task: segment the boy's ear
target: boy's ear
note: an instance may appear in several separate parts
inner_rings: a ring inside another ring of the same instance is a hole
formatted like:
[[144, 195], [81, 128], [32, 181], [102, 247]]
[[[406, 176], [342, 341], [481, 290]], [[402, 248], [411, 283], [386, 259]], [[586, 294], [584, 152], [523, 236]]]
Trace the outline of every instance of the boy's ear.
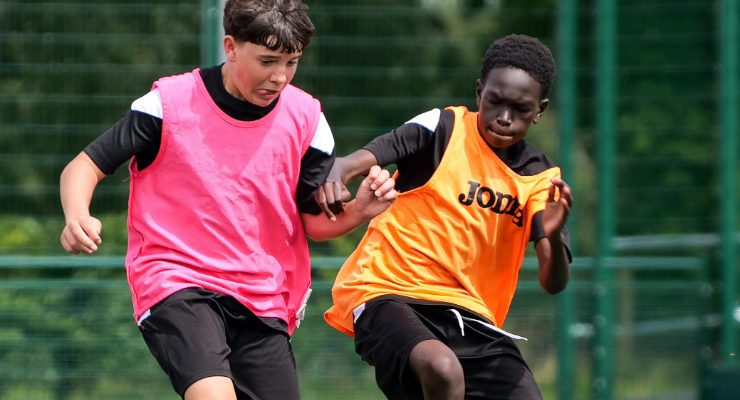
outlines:
[[542, 115], [545, 111], [547, 108], [549, 104], [549, 100], [550, 99], [546, 98], [539, 101], [539, 108], [537, 113], [534, 118], [533, 121], [534, 124], [538, 123]]
[[232, 35], [225, 35], [223, 39], [223, 46], [226, 59], [233, 62], [235, 58], [235, 53], [237, 45], [236, 40]]
[[480, 107], [481, 94], [483, 89], [483, 84], [481, 80], [477, 78], [476, 83], [476, 105], [477, 105], [479, 109]]

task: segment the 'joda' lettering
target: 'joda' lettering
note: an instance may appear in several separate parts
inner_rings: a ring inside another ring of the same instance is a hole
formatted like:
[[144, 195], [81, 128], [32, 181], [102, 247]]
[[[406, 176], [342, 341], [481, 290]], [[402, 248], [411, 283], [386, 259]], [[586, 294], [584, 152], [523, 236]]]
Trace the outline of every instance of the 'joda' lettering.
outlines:
[[469, 206], [476, 202], [478, 206], [489, 209], [498, 214], [504, 214], [513, 216], [512, 222], [516, 225], [522, 227], [523, 212], [517, 198], [509, 194], [505, 194], [500, 192], [495, 192], [491, 189], [473, 181], [468, 181], [470, 188], [467, 194], [461, 193], [458, 198], [459, 202], [465, 206]]

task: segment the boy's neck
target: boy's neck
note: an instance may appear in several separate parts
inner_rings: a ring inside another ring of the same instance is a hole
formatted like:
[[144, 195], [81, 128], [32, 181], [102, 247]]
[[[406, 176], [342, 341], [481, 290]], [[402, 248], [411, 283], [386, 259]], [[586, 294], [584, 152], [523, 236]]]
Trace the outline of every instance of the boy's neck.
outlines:
[[279, 99], [277, 99], [272, 103], [266, 107], [260, 107], [249, 102], [240, 100], [232, 96], [226, 89], [223, 83], [222, 69], [222, 65], [200, 69], [200, 74], [210, 96], [219, 108], [232, 118], [244, 121], [251, 121], [259, 119], [265, 116], [274, 109]]
[[497, 148], [491, 147], [495, 154], [503, 161], [508, 164], [512, 162], [517, 159], [522, 150], [524, 146], [524, 141], [522, 140], [510, 146], [505, 148]]
[[229, 94], [236, 99], [242, 101], [248, 101], [244, 97], [234, 85], [231, 85], [231, 82], [229, 80], [229, 63], [225, 63], [221, 65], [221, 74], [222, 80], [224, 87]]

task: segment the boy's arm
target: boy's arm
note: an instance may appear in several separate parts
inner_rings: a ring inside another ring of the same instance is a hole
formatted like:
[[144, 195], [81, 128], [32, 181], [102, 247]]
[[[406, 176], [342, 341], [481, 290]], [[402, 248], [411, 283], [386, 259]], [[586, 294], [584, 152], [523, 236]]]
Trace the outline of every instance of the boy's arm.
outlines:
[[[561, 231], [568, 217], [572, 204], [572, 199], [569, 186], [561, 179], [553, 178], [549, 192], [546, 207], [542, 215], [542, 222], [546, 236], [535, 243], [535, 247], [540, 269], [540, 275], [539, 279], [541, 287], [550, 294], [556, 294], [565, 289], [570, 277], [570, 265], [564, 245], [561, 238]], [[556, 190], [559, 194], [556, 199]]]
[[89, 214], [89, 207], [95, 187], [100, 180], [106, 176], [85, 152], [80, 152], [64, 169], [60, 178], [60, 195], [66, 223], [60, 238], [61, 243], [66, 251], [73, 254], [86, 253], [93, 253], [101, 242], [100, 234], [102, 226], [101, 222]]
[[327, 177], [325, 182], [316, 192], [315, 199], [326, 216], [330, 221], [335, 222], [338, 215], [344, 211], [345, 203], [352, 197], [346, 188], [346, 184], [359, 176], [367, 174], [373, 166], [377, 166], [377, 161], [374, 155], [369, 151], [364, 149], [360, 149], [345, 157], [337, 157]]
[[397, 128], [376, 137], [359, 150], [345, 157], [336, 158], [333, 166], [324, 184], [316, 191], [315, 200], [330, 220], [343, 211], [343, 205], [351, 196], [344, 185], [361, 175], [365, 174], [374, 165], [387, 166], [395, 163], [401, 169], [400, 163], [413, 157], [419, 157], [432, 164], [437, 165], [436, 152], [440, 150], [443, 152], [449, 138], [451, 124], [454, 124], [454, 113], [449, 110], [441, 110], [436, 108], [418, 115]]
[[367, 170], [367, 176], [361, 183], [354, 200], [344, 205], [342, 214], [335, 216], [331, 220], [320, 214], [314, 215], [306, 213], [301, 214], [306, 234], [315, 241], [329, 240], [347, 234], [363, 224], [367, 223], [374, 217], [387, 209], [396, 198], [398, 194], [394, 188], [395, 184], [388, 171], [375, 165]]

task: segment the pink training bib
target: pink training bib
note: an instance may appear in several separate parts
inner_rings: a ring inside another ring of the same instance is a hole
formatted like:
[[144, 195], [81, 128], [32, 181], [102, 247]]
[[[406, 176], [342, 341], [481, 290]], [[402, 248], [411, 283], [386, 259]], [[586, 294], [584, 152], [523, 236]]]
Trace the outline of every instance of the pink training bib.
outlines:
[[136, 319], [161, 300], [179, 290], [189, 287], [199, 287], [233, 296], [258, 316], [281, 318], [287, 322], [290, 334], [295, 326], [296, 314], [310, 285], [310, 266], [307, 243], [295, 199], [301, 160], [315, 134], [320, 114], [320, 102], [291, 84], [283, 90], [276, 106], [267, 116], [255, 121], [241, 121], [231, 118], [218, 108], [209, 95], [197, 69], [190, 73], [160, 79], [152, 86], [160, 91], [162, 102], [163, 121], [161, 146], [155, 161], [143, 171], [138, 171], [133, 160], [129, 166], [131, 174], [128, 223], [129, 237], [126, 265]]

